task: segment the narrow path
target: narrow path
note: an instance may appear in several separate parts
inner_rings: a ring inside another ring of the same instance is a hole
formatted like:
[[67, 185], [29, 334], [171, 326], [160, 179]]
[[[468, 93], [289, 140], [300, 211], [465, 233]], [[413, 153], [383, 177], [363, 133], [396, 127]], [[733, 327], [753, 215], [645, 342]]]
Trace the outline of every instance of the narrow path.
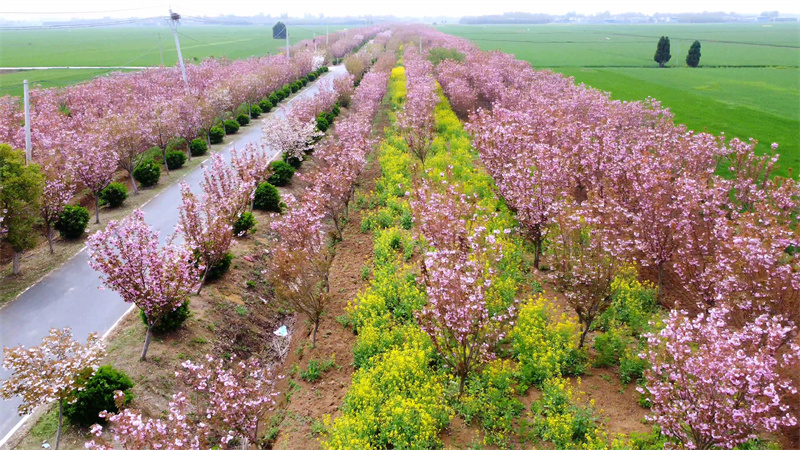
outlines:
[[[101, 285], [97, 272], [89, 267], [86, 248], [63, 265], [49, 274], [0, 310], [0, 346], [6, 347], [38, 345], [51, 327], [71, 327], [75, 340], [84, 341], [91, 332], [102, 334], [112, 327], [115, 323], [130, 307], [114, 291], [98, 289]], [[181, 199], [179, 183], [175, 183], [141, 207], [149, 224], [161, 232], [162, 239], [173, 233], [179, 217], [178, 209]], [[0, 400], [0, 445], [8, 439], [11, 433], [22, 421], [17, 412], [18, 400]], [[241, 135], [233, 135], [234, 140], [220, 152], [229, 163], [231, 147], [242, 148], [249, 143], [257, 144], [262, 136], [261, 128], [257, 126]], [[200, 182], [203, 178], [202, 165], [197, 167], [182, 178], [196, 193], [200, 191]], [[284, 105], [289, 107], [294, 100], [312, 95], [318, 91], [318, 83], [314, 83]], [[344, 66], [335, 66], [320, 79], [342, 75], [345, 71]], [[8, 377], [9, 371], [0, 369], [0, 379]], [[279, 108], [275, 114], [283, 114]], [[276, 152], [269, 152], [272, 157]]]

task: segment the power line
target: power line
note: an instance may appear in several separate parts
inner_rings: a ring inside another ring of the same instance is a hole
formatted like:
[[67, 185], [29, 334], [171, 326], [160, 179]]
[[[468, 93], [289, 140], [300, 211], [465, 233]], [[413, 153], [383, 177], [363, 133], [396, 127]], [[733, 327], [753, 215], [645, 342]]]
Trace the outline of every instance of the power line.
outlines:
[[140, 10], [156, 9], [156, 7], [144, 7], [140, 8], [136, 8], [122, 9], [112, 10], [90, 11], [72, 11], [50, 12], [45, 12], [37, 11], [33, 12], [15, 11], [0, 11], [0, 14], [9, 15], [17, 14], [20, 15], [53, 15], [76, 14], [95, 14], [121, 12], [137, 11]]
[[84, 23], [43, 25], [39, 26], [0, 26], [0, 31], [14, 31], [37, 30], [60, 29], [70, 29], [89, 28], [111, 26], [130, 24], [142, 22], [147, 22], [159, 19], [163, 19], [163, 16], [158, 16], [154, 17], [144, 18], [127, 19], [115, 21], [95, 22]]

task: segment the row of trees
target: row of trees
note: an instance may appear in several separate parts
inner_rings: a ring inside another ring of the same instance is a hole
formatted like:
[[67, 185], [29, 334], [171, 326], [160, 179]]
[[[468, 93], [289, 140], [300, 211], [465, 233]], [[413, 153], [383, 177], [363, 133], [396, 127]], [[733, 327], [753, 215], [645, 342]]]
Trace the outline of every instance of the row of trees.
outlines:
[[[643, 355], [653, 367], [646, 372], [648, 398], [652, 403], [652, 418], [666, 435], [686, 445], [737, 445], [762, 432], [796, 424], [796, 411], [790, 411], [788, 396], [795, 392], [790, 375], [800, 351], [796, 344], [800, 290], [797, 247], [800, 237], [794, 222], [800, 207], [800, 187], [796, 180], [771, 177], [778, 156], [753, 154], [754, 143], [695, 133], [673, 123], [671, 115], [656, 102], [612, 103], [605, 94], [577, 85], [559, 75], [531, 70], [527, 65], [499, 52], [483, 53], [443, 36], [440, 45], [466, 52], [464, 61], [446, 60], [437, 65], [437, 77], [457, 112], [470, 119], [469, 127], [484, 164], [536, 250], [538, 265], [545, 241], [550, 243], [554, 280], [574, 308], [584, 327], [582, 341], [596, 316], [608, 306], [611, 282], [622, 262], [635, 262], [651, 270], [657, 281], [662, 304], [674, 307], [663, 331], [651, 337], [651, 351]], [[716, 176], [717, 165], [728, 168], [731, 177]], [[710, 377], [710, 373], [730, 372], [731, 377]], [[760, 375], [743, 380], [755, 370]]]
[[[14, 193], [17, 202], [29, 197], [22, 209], [4, 205], [6, 239], [15, 251], [15, 274], [19, 268], [19, 253], [36, 245], [35, 233], [26, 224], [37, 219], [28, 212], [38, 209], [52, 253], [51, 228], [64, 208], [75, 195], [86, 191], [95, 201], [95, 222], [99, 223], [99, 193], [110, 184], [119, 169], [130, 177], [134, 193], [139, 192], [133, 175], [148, 149], [158, 145], [164, 153], [171, 139], [182, 138], [189, 142], [200, 136], [210, 142], [214, 127], [233, 115], [243, 104], [249, 110], [272, 93], [318, 68], [325, 62], [327, 48], [315, 52], [307, 50], [295, 53], [291, 60], [283, 56], [258, 57], [234, 61], [211, 59], [187, 67], [189, 83], [186, 87], [176, 81], [181, 79], [179, 69], [161, 67], [133, 73], [117, 74], [61, 89], [31, 90], [31, 120], [33, 156], [42, 178], [41, 187], [32, 186], [26, 194]], [[24, 146], [23, 112], [18, 98], [7, 96], [0, 98], [0, 141], [18, 149]], [[383, 29], [374, 27], [335, 33], [330, 36], [331, 47], [336, 47], [336, 56], [353, 50]], [[27, 218], [23, 222], [15, 219], [22, 214]]]

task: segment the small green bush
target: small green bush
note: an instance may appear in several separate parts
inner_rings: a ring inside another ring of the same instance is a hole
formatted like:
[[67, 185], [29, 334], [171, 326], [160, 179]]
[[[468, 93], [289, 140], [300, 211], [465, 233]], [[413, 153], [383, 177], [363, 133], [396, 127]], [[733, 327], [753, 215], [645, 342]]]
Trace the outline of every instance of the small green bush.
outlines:
[[152, 186], [158, 183], [161, 173], [161, 168], [159, 164], [152, 159], [146, 159], [141, 162], [134, 170], [132, 174], [135, 180], [140, 183], [141, 186], [146, 187]]
[[110, 184], [100, 192], [99, 197], [101, 204], [105, 204], [112, 208], [120, 207], [128, 197], [128, 191], [125, 185], [121, 183], [114, 182]]
[[304, 87], [305, 86], [308, 84], [309, 80], [307, 76], [305, 76], [301, 78], [300, 81]]
[[267, 182], [264, 182], [259, 185], [255, 191], [253, 205], [255, 209], [278, 212], [281, 212], [281, 201], [279, 192], [275, 187]]
[[270, 95], [269, 99], [273, 106], [277, 105], [280, 102], [286, 97], [285, 93], [283, 89], [279, 89]]
[[[158, 319], [152, 329], [152, 332], [156, 334], [163, 334], [172, 332], [178, 329], [191, 315], [189, 308], [189, 301], [187, 300], [177, 308]], [[147, 326], [147, 317], [141, 309], [140, 311], [140, 317], [143, 323]]]
[[291, 165], [283, 161], [275, 161], [271, 164], [272, 174], [266, 181], [274, 186], [286, 186], [290, 181], [294, 174], [295, 170]]
[[259, 105], [252, 105], [250, 108], [250, 114], [251, 118], [258, 118], [262, 113], [263, 112]]
[[221, 127], [217, 125], [218, 126], [213, 126], [210, 130], [209, 136], [211, 144], [217, 144], [223, 142], [225, 134], [225, 130]]
[[87, 208], [80, 206], [66, 205], [64, 209], [59, 215], [55, 228], [64, 239], [78, 239], [83, 235], [90, 219], [90, 215]]
[[618, 365], [627, 348], [631, 341], [628, 335], [627, 328], [623, 326], [617, 328], [609, 329], [607, 332], [598, 334], [594, 339], [594, 347], [597, 352], [597, 355], [593, 363], [595, 367], [606, 367]]
[[200, 138], [195, 138], [197, 139], [192, 140], [190, 144], [190, 151], [192, 156], [201, 156], [205, 154], [208, 150], [208, 146], [205, 140]]
[[[248, 115], [244, 114], [240, 114], [236, 117], [236, 121], [240, 126], [244, 126], [250, 123], [250, 118]], [[237, 130], [238, 132], [238, 127]]]
[[299, 374], [301, 379], [308, 382], [313, 382], [319, 380], [322, 376], [322, 374], [337, 366], [333, 354], [329, 359], [325, 360], [311, 359], [308, 363], [306, 370], [301, 370]]
[[240, 126], [238, 122], [234, 120], [225, 120], [223, 124], [224, 126], [225, 134], [227, 135], [237, 133], [240, 127]]
[[338, 116], [341, 112], [340, 106], [337, 104], [335, 104], [331, 111], [334, 117], [338, 117]]
[[317, 78], [317, 74], [313, 72], [312, 72], [308, 74], [307, 77], [309, 81], [313, 81]]
[[169, 170], [175, 170], [179, 169], [183, 166], [187, 159], [186, 154], [182, 151], [169, 151], [166, 156], [166, 165]]
[[322, 113], [322, 114], [328, 122], [330, 124], [332, 124], [336, 116], [331, 112], [329, 111], [330, 112], [326, 112]]
[[[274, 105], [270, 99], [266, 98], [264, 98], [259, 102], [259, 106], [263, 113], [266, 113], [270, 111]], [[274, 96], [275, 95], [271, 93], [270, 98]]]
[[142, 154], [141, 159], [142, 160], [152, 159], [153, 160], [160, 164], [163, 163], [163, 155], [162, 150], [159, 146], [155, 146], [150, 148]]
[[282, 160], [290, 165], [297, 170], [302, 166], [302, 162], [303, 162], [300, 158], [291, 156], [285, 153], [282, 156]]
[[233, 257], [232, 253], [227, 253], [220, 262], [208, 268], [206, 276], [205, 281], [208, 282], [214, 281], [219, 279], [227, 273], [230, 268]]
[[234, 222], [233, 227], [234, 234], [237, 236], [243, 236], [255, 228], [255, 226], [257, 223], [255, 218], [252, 213], [248, 212], [243, 212], [238, 219]]
[[329, 122], [326, 118], [324, 114], [320, 114], [317, 118], [316, 123], [317, 128], [322, 132], [326, 132], [329, 127]]
[[294, 82], [290, 85], [291, 92], [294, 93], [296, 92], [302, 87], [300, 82], [298, 81]]
[[71, 404], [65, 401], [63, 405], [65, 415], [71, 423], [85, 426], [89, 426], [96, 423], [106, 423], [99, 416], [100, 412], [118, 413], [118, 409], [114, 397], [114, 392], [118, 390], [124, 393], [123, 405], [128, 403], [134, 398], [130, 390], [133, 386], [131, 379], [123, 372], [108, 365], [100, 367], [97, 371], [86, 383], [82, 390], [73, 392], [75, 402]]

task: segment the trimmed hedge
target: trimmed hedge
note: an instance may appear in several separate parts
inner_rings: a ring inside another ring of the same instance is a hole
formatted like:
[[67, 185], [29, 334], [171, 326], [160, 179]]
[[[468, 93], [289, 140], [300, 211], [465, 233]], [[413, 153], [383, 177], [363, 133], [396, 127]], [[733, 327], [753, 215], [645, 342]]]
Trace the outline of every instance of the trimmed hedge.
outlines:
[[[270, 111], [274, 105], [273, 104], [271, 100], [267, 98], [263, 98], [259, 103], [259, 108], [261, 109], [262, 113], [266, 113]], [[274, 96], [274, 94], [273, 93], [270, 97], [270, 98]]]
[[223, 142], [225, 134], [225, 130], [217, 124], [210, 129], [209, 136], [211, 144], [217, 144]]
[[225, 133], [226, 135], [237, 133], [240, 127], [240, 126], [238, 122], [234, 120], [228, 119], [230, 120], [226, 120], [223, 122]]
[[266, 181], [274, 186], [286, 186], [291, 180], [294, 174], [295, 170], [291, 165], [283, 161], [274, 161], [270, 166], [273, 173]]
[[65, 239], [78, 239], [83, 235], [90, 219], [90, 215], [87, 208], [80, 206], [66, 205], [64, 209], [60, 214], [54, 228], [58, 231], [61, 237]]
[[123, 372], [108, 365], [100, 367], [97, 371], [86, 383], [83, 389], [74, 391], [73, 394], [76, 401], [72, 403], [63, 402], [64, 414], [72, 424], [87, 426], [97, 423], [105, 423], [105, 420], [99, 417], [100, 412], [118, 413], [118, 409], [114, 397], [114, 392], [118, 390], [124, 393], [123, 406], [133, 400], [133, 394], [129, 391], [133, 386], [131, 379]]
[[263, 112], [259, 105], [252, 105], [250, 108], [250, 114], [251, 118], [258, 118], [262, 113]]
[[195, 138], [197, 139], [192, 140], [190, 144], [190, 151], [192, 156], [201, 156], [205, 154], [208, 150], [208, 146], [205, 140], [200, 138]]
[[252, 230], [254, 230], [255, 226], [257, 223], [255, 218], [252, 213], [248, 212], [243, 212], [238, 219], [234, 222], [233, 227], [234, 235], [239, 236], [243, 236]]
[[250, 118], [247, 114], [240, 114], [236, 117], [236, 121], [240, 126], [244, 126], [250, 123]]
[[101, 204], [105, 204], [112, 208], [120, 207], [128, 197], [128, 190], [124, 184], [115, 182], [110, 184], [100, 192], [99, 197]]
[[233, 257], [232, 253], [227, 253], [220, 262], [208, 268], [206, 274], [205, 281], [208, 282], [214, 281], [219, 279], [227, 273], [230, 268]]
[[146, 159], [139, 164], [134, 170], [132, 174], [135, 180], [139, 182], [144, 187], [149, 187], [157, 184], [160, 178], [161, 168], [159, 164], [152, 159]]
[[169, 170], [175, 170], [179, 169], [183, 166], [187, 159], [186, 154], [182, 151], [169, 151], [166, 155], [166, 165]]
[[267, 181], [259, 185], [256, 190], [254, 196], [253, 207], [256, 209], [268, 211], [281, 212], [281, 203], [280, 194], [275, 186], [271, 185]]

